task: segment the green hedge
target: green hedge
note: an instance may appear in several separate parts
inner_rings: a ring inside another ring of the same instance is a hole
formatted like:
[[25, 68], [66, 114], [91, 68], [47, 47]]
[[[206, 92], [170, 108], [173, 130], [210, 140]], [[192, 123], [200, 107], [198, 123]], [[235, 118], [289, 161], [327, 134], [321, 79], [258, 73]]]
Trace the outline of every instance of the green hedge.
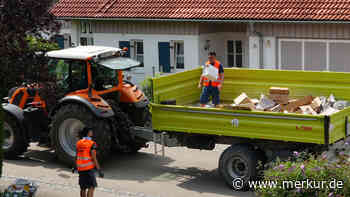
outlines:
[[[294, 152], [295, 156], [287, 161], [277, 161], [271, 165], [273, 166], [264, 172], [264, 183], [275, 183], [268, 186], [264, 185], [264, 184], [256, 189], [257, 196], [264, 197], [350, 197], [350, 156], [349, 151], [343, 151], [336, 154], [336, 156], [331, 159], [329, 155], [324, 153], [320, 156], [307, 155], [303, 153]], [[349, 144], [344, 142], [343, 147], [345, 150], [350, 149]]]

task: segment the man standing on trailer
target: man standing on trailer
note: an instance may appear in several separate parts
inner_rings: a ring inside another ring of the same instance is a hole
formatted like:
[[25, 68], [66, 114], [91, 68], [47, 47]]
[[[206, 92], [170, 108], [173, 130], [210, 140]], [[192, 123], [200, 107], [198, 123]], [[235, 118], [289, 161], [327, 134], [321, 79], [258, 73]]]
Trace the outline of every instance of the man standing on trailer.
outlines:
[[92, 140], [93, 134], [92, 128], [85, 127], [79, 134], [80, 139], [76, 145], [76, 167], [78, 171], [79, 175], [79, 184], [81, 189], [80, 194], [81, 197], [93, 197], [95, 188], [97, 187], [97, 183], [95, 173], [95, 168], [97, 169], [100, 177], [102, 178], [105, 176], [101, 170], [96, 154], [97, 144]]
[[220, 93], [222, 89], [222, 86], [224, 78], [224, 70], [222, 65], [216, 58], [216, 53], [214, 52], [209, 52], [208, 57], [208, 61], [207, 61], [205, 66], [214, 66], [218, 71], [219, 75], [217, 80], [213, 81], [209, 80], [207, 77], [201, 76], [199, 82], [198, 87], [201, 88], [203, 87], [202, 92], [200, 98], [200, 106], [203, 107], [209, 102], [210, 97], [212, 97], [212, 103], [216, 106], [220, 104]]

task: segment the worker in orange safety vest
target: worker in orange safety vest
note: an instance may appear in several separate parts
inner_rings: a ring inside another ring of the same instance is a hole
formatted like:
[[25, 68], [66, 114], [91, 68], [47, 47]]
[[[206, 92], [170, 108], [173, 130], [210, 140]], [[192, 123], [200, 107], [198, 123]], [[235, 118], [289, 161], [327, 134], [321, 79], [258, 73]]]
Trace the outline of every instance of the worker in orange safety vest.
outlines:
[[76, 144], [76, 167], [79, 173], [79, 184], [81, 189], [80, 194], [81, 197], [93, 197], [95, 188], [97, 187], [97, 183], [95, 173], [95, 167], [99, 174], [99, 176], [103, 178], [104, 176], [97, 159], [96, 152], [97, 147], [96, 143], [92, 140], [93, 132], [91, 128], [86, 127], [79, 133], [80, 139]]
[[201, 76], [199, 81], [198, 88], [202, 88], [202, 92], [200, 98], [200, 103], [201, 107], [204, 107], [209, 101], [210, 97], [212, 97], [212, 103], [216, 106], [220, 104], [220, 91], [221, 93], [224, 77], [224, 70], [222, 64], [217, 60], [216, 59], [216, 53], [214, 52], [209, 52], [208, 57], [208, 61], [207, 61], [205, 66], [214, 66], [218, 71], [219, 75], [217, 80], [213, 81], [209, 80], [207, 77]]

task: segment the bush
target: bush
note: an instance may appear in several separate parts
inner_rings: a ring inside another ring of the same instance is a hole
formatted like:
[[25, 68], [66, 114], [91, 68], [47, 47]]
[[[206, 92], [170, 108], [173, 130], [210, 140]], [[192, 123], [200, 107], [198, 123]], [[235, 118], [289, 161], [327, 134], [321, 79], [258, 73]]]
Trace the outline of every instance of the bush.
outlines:
[[[294, 152], [295, 157], [287, 161], [283, 162], [277, 159], [277, 161], [273, 163], [271, 168], [267, 169], [264, 173], [264, 182], [271, 183], [268, 181], [273, 181], [278, 185], [275, 187], [262, 187], [256, 188], [256, 194], [261, 197], [346, 197], [350, 196], [350, 154], [346, 152], [340, 152], [334, 160], [330, 160], [328, 155], [324, 153], [320, 156], [316, 157], [312, 155], [307, 155], [303, 153]], [[307, 184], [308, 181], [312, 187], [311, 189]], [[348, 143], [344, 143], [344, 146], [349, 146]], [[338, 183], [340, 187], [335, 187]], [[323, 186], [322, 185], [322, 181], [324, 181]], [[306, 155], [306, 159], [304, 159]]]
[[[146, 96], [149, 100], [151, 102], [153, 102], [153, 92], [152, 81], [152, 77], [148, 77], [150, 76], [146, 77], [144, 81], [140, 84], [142, 89], [142, 90]], [[157, 73], [155, 77], [160, 77], [161, 74]]]

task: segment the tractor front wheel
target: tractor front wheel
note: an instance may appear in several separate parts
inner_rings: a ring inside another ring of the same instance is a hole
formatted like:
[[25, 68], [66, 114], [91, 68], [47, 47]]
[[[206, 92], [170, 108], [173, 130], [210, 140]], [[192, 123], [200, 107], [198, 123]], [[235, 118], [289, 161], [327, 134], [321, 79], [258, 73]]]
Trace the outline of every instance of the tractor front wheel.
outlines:
[[110, 125], [108, 121], [104, 119], [100, 119], [95, 117], [90, 110], [85, 107], [78, 104], [68, 104], [61, 107], [55, 115], [53, 119], [51, 134], [51, 138], [53, 146], [57, 155], [58, 159], [64, 163], [71, 166], [74, 165], [74, 160], [76, 153], [76, 143], [79, 139], [79, 131], [86, 126], [93, 128], [94, 135], [93, 139], [96, 143], [98, 148], [97, 151], [97, 157], [101, 160], [105, 159], [109, 155], [111, 147], [111, 129]]
[[23, 131], [20, 126], [18, 122], [15, 118], [8, 114], [5, 114], [4, 119], [3, 131], [4, 139], [3, 146], [4, 155], [6, 159], [13, 159], [17, 158], [17, 156], [22, 154], [27, 151], [28, 145], [27, 141], [25, 139]]

